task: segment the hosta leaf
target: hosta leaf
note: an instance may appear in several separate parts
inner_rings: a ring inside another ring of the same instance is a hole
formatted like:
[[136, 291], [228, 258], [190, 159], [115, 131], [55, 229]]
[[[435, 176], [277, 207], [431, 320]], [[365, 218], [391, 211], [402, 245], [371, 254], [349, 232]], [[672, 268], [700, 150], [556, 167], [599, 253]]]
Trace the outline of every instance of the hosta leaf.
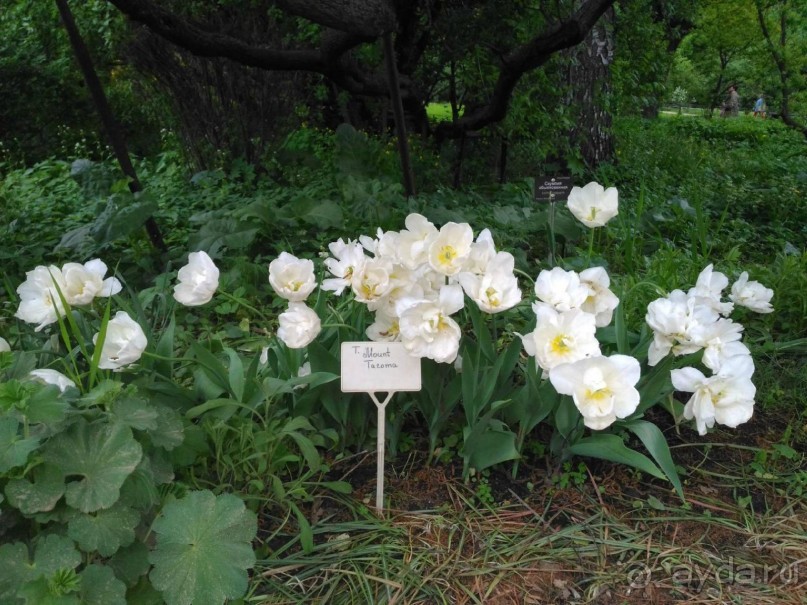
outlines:
[[130, 428], [120, 425], [90, 425], [82, 420], [71, 426], [69, 430], [54, 437], [44, 450], [45, 459], [60, 469], [65, 476], [81, 476], [82, 480], [69, 482], [66, 489], [66, 504], [85, 512], [91, 512], [110, 507], [118, 500], [121, 487], [126, 478], [134, 471], [142, 456], [142, 447], [133, 439]]
[[55, 466], [46, 464], [39, 467], [34, 471], [34, 482], [32, 483], [26, 479], [14, 479], [9, 481], [5, 491], [10, 504], [18, 509], [24, 514], [29, 515], [52, 510], [65, 491], [64, 479], [60, 470]]
[[115, 577], [113, 571], [108, 567], [96, 564], [91, 564], [84, 569], [80, 575], [81, 579], [81, 599], [82, 605], [126, 605], [126, 585]]
[[24, 438], [18, 434], [19, 421], [11, 417], [0, 418], [0, 473], [3, 473], [15, 467], [21, 466], [25, 464], [29, 455], [39, 444], [39, 440], [35, 438]]
[[246, 509], [242, 501], [234, 496], [226, 494], [217, 496], [208, 491], [196, 491], [188, 494], [185, 498], [171, 502], [165, 506], [160, 517], [152, 525], [157, 537], [157, 545], [148, 558], [154, 567], [149, 576], [154, 587], [160, 590], [169, 605], [219, 605], [227, 599], [240, 598], [247, 589], [247, 570], [255, 564], [255, 556], [250, 544], [257, 531], [257, 522], [255, 514]]
[[68, 523], [68, 536], [77, 542], [80, 549], [89, 553], [96, 551], [103, 557], [108, 557], [114, 554], [122, 546], [127, 546], [133, 542], [135, 535], [134, 530], [139, 521], [139, 515], [133, 509], [120, 505], [116, 505], [111, 508], [92, 513], [76, 513]]

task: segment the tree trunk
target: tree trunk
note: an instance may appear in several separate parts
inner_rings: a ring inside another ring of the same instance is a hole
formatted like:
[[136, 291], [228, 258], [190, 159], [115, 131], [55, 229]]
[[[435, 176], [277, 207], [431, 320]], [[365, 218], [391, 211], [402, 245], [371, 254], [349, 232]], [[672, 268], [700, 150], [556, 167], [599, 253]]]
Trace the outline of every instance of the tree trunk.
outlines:
[[612, 100], [612, 91], [610, 71], [614, 51], [613, 28], [614, 12], [609, 9], [591, 30], [582, 44], [570, 51], [571, 58], [568, 76], [571, 104], [577, 111], [576, 124], [570, 134], [572, 146], [579, 148], [584, 162], [590, 167], [612, 160], [614, 153], [611, 110]]

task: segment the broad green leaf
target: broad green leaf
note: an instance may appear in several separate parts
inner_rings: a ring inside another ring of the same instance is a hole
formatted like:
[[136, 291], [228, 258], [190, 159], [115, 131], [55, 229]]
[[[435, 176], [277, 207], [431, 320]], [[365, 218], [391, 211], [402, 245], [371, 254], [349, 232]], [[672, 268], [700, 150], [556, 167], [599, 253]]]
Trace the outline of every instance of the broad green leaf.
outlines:
[[498, 430], [490, 428], [487, 430], [476, 434], [475, 439], [466, 441], [463, 447], [463, 453], [468, 459], [468, 465], [479, 471], [499, 463], [520, 458], [516, 446], [516, 435], [510, 430]]
[[97, 218], [91, 230], [92, 237], [99, 243], [107, 243], [134, 233], [140, 229], [145, 223], [157, 210], [157, 204], [146, 192], [135, 196], [128, 194], [111, 195], [106, 207]]
[[118, 499], [121, 485], [134, 470], [142, 457], [142, 447], [132, 436], [131, 429], [121, 425], [91, 425], [82, 420], [71, 426], [67, 432], [59, 434], [49, 441], [44, 450], [44, 459], [60, 469], [64, 476], [81, 476], [81, 480], [68, 483], [66, 491], [66, 504], [85, 512], [91, 512], [112, 506]]
[[4, 473], [13, 468], [23, 466], [26, 462], [30, 453], [36, 449], [39, 444], [39, 440], [33, 437], [25, 438], [18, 434], [18, 430], [20, 425], [19, 421], [12, 417], [7, 416], [0, 418], [0, 473]]
[[103, 557], [112, 556], [120, 547], [129, 545], [135, 538], [134, 530], [139, 522], [139, 515], [133, 510], [119, 504], [109, 508], [93, 513], [77, 513], [69, 520], [67, 533], [69, 537], [76, 541], [80, 549], [88, 553], [96, 551]]
[[138, 397], [129, 396], [125, 396], [116, 400], [112, 407], [111, 414], [114, 421], [136, 430], [145, 431], [151, 431], [157, 429], [158, 424], [157, 421], [158, 415], [157, 411], [144, 400]]
[[35, 481], [32, 483], [26, 479], [16, 479], [10, 480], [6, 487], [5, 492], [10, 504], [18, 509], [24, 514], [29, 515], [37, 513], [51, 511], [64, 493], [65, 487], [63, 476], [58, 468], [48, 463], [35, 468], [33, 475]]
[[157, 415], [156, 422], [156, 428], [150, 429], [148, 433], [151, 440], [154, 445], [169, 451], [177, 447], [183, 442], [184, 436], [184, 429], [182, 419], [179, 413], [170, 408], [164, 406], [160, 406], [156, 408]]
[[637, 420], [625, 424], [626, 427], [638, 437], [661, 469], [662, 469], [675, 488], [679, 496], [684, 500], [683, 488], [672, 458], [668, 444], [662, 432], [655, 424], [641, 420]]
[[59, 397], [60, 393], [57, 387], [50, 385], [37, 391], [30, 397], [26, 412], [29, 422], [34, 423], [39, 423], [51, 426], [56, 425], [64, 419], [66, 412], [68, 408], [68, 404]]
[[235, 351], [229, 348], [225, 348], [225, 352], [229, 358], [228, 379], [230, 389], [236, 400], [243, 401], [243, 397], [245, 382], [243, 363], [241, 359]]
[[114, 571], [116, 576], [127, 584], [131, 586], [137, 583], [139, 578], [147, 574], [150, 568], [148, 557], [149, 551], [145, 544], [139, 541], [136, 541], [128, 546], [120, 549], [115, 554], [108, 562]]
[[81, 583], [81, 589], [80, 593], [82, 605], [127, 605], [125, 584], [120, 580], [116, 578], [111, 568], [97, 564], [91, 564], [80, 573]]
[[652, 461], [642, 454], [627, 447], [618, 435], [597, 433], [588, 437], [581, 439], [569, 448], [571, 454], [591, 457], [629, 465], [657, 478], [663, 479], [667, 478]]
[[[40, 577], [35, 580], [28, 582], [18, 590], [17, 596], [23, 598], [26, 605], [81, 605], [78, 596], [70, 593], [66, 594], [62, 594], [60, 590], [54, 590], [47, 578]], [[77, 581], [74, 573], [70, 580]]]
[[8, 595], [14, 595], [21, 586], [26, 583], [41, 577], [48, 577], [60, 570], [72, 570], [81, 563], [81, 556], [70, 539], [66, 537], [54, 534], [50, 534], [37, 543], [35, 550], [34, 559], [30, 561], [27, 547], [21, 543], [5, 544], [0, 547], [0, 596], [3, 603], [7, 602]]
[[148, 558], [154, 567], [149, 576], [155, 588], [160, 590], [169, 605], [220, 605], [227, 599], [240, 598], [247, 590], [247, 570], [255, 564], [255, 556], [250, 544], [257, 532], [257, 519], [254, 513], [246, 509], [243, 502], [235, 496], [227, 494], [215, 496], [209, 491], [189, 492], [185, 498], [168, 503], [152, 526], [158, 542]]

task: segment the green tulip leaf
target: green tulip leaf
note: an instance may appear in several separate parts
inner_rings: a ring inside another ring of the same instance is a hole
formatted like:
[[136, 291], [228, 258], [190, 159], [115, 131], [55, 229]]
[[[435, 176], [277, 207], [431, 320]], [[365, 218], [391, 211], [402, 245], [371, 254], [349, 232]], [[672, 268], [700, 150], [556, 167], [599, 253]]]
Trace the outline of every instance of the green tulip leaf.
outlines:
[[91, 425], [82, 420], [73, 425], [69, 430], [56, 436], [48, 443], [44, 453], [46, 461], [58, 467], [65, 476], [80, 476], [82, 480], [69, 482], [66, 489], [66, 501], [68, 505], [87, 513], [110, 507], [118, 500], [121, 487], [126, 479], [136, 468], [142, 456], [142, 447], [135, 441], [129, 428], [118, 424], [108, 425]]
[[255, 514], [245, 508], [244, 503], [235, 496], [227, 494], [215, 496], [210, 491], [196, 491], [179, 500], [168, 503], [152, 526], [157, 538], [156, 548], [150, 553], [149, 560], [154, 566], [149, 576], [154, 587], [160, 590], [169, 605], [220, 605], [227, 599], [241, 598], [247, 588], [247, 570], [255, 564], [255, 556], [250, 544], [257, 532], [257, 520]]

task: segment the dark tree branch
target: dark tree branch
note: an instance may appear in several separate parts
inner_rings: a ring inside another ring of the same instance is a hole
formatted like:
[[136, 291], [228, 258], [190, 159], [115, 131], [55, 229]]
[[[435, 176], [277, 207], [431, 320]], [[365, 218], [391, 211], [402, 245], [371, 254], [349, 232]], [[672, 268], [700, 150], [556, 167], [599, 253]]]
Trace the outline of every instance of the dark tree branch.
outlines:
[[277, 4], [287, 12], [304, 18], [318, 24], [340, 31], [363, 37], [374, 39], [397, 28], [394, 9], [387, 0], [277, 0]]
[[505, 117], [513, 90], [524, 74], [544, 64], [557, 51], [571, 47], [583, 41], [588, 33], [603, 13], [614, 4], [615, 0], [587, 0], [569, 20], [554, 26], [548, 31], [512, 51], [503, 57], [498, 78], [488, 102], [475, 110], [466, 114], [457, 122], [444, 122], [437, 129], [438, 139], [459, 137], [465, 132], [478, 129], [501, 120]]
[[[129, 155], [125, 138], [121, 129], [113, 114], [102, 85], [95, 71], [89, 51], [79, 31], [66, 0], [56, 0], [56, 4], [81, 71], [119, 164], [122, 170], [130, 180], [129, 188], [132, 193], [140, 192], [142, 188]], [[153, 245], [158, 249], [165, 252], [167, 248], [158, 225], [153, 217], [149, 217], [145, 223], [146, 230]]]

